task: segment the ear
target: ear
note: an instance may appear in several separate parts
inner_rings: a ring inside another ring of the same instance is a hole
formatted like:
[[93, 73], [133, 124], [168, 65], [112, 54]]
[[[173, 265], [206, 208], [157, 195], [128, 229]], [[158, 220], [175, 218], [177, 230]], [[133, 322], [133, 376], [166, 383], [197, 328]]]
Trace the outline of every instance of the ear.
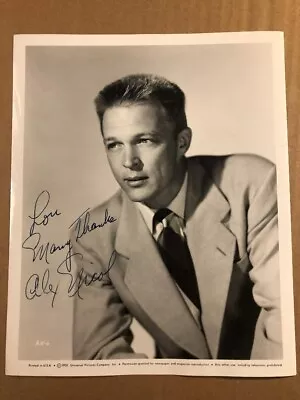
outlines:
[[190, 128], [187, 127], [180, 132], [177, 137], [177, 143], [178, 155], [181, 156], [185, 155], [185, 154], [188, 150], [190, 146], [192, 136], [192, 132]]

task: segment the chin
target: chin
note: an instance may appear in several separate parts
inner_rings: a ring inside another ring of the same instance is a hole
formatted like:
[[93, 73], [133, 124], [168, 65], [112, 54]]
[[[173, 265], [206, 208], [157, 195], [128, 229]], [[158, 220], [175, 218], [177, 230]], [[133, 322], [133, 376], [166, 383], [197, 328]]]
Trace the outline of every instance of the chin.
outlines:
[[129, 193], [127, 193], [128, 196], [131, 201], [136, 202], [143, 202], [141, 203], [147, 202], [148, 198], [149, 197], [145, 196], [133, 195]]
[[134, 202], [140, 202], [144, 203], [151, 199], [153, 197], [147, 194], [136, 191], [126, 191], [126, 193], [130, 200]]

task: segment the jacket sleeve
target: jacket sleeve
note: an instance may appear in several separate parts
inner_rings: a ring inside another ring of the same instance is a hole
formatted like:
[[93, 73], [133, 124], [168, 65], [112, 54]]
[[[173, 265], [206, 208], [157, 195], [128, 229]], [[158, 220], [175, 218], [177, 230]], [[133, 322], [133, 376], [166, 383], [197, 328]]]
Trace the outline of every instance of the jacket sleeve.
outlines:
[[76, 240], [74, 233], [71, 233], [72, 253], [72, 263], [74, 262], [76, 266], [76, 271], [73, 275], [73, 283], [75, 283], [72, 294], [74, 303], [73, 328], [73, 359], [79, 359], [83, 360], [92, 359], [114, 359], [137, 358], [147, 358], [147, 355], [134, 353], [131, 345], [133, 337], [130, 328], [132, 317], [120, 298], [113, 284], [110, 279], [108, 270], [109, 260], [105, 255], [101, 257], [98, 252], [93, 249], [94, 245], [88, 245], [88, 240], [90, 233], [83, 238]]
[[253, 346], [251, 355], [251, 359], [278, 359], [282, 358], [281, 306], [280, 299], [280, 283], [278, 231], [277, 199], [276, 182], [276, 173], [275, 166], [272, 166], [263, 182], [257, 190], [249, 206], [248, 213], [248, 252], [251, 263], [253, 267], [250, 273], [250, 278], [254, 284], [253, 289], [253, 296], [256, 303], [261, 307], [261, 311], [256, 326]]

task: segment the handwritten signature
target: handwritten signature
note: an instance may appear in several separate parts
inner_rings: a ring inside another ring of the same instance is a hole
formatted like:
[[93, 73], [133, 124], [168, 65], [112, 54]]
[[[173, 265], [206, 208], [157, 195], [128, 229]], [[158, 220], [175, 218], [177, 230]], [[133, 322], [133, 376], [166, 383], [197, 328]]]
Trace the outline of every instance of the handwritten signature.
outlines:
[[[104, 227], [106, 224], [115, 222], [116, 220], [114, 217], [110, 216], [107, 209], [105, 210], [104, 217], [104, 221], [101, 223], [90, 222], [90, 215], [89, 211], [90, 209], [89, 208], [83, 212], [70, 226], [69, 228], [70, 228], [75, 225], [76, 237], [76, 241], [83, 236], [88, 233], [96, 229]], [[83, 217], [83, 222], [82, 220]]]
[[[27, 216], [33, 221], [29, 229], [29, 234], [25, 239], [22, 245], [23, 249], [28, 250], [32, 252], [32, 262], [39, 260], [51, 264], [51, 255], [58, 252], [65, 251], [64, 257], [57, 267], [55, 271], [48, 268], [41, 274], [35, 273], [30, 276], [25, 285], [25, 297], [29, 300], [42, 297], [44, 295], [52, 295], [51, 306], [54, 307], [55, 300], [59, 290], [59, 283], [53, 283], [53, 271], [57, 277], [62, 276], [67, 279], [67, 295], [70, 297], [78, 296], [82, 300], [80, 289], [84, 286], [89, 286], [98, 281], [102, 281], [110, 283], [109, 272], [116, 260], [116, 252], [113, 251], [104, 272], [95, 272], [91, 274], [81, 267], [83, 260], [83, 254], [75, 251], [70, 239], [60, 244], [46, 242], [42, 243], [42, 233], [37, 230], [41, 227], [47, 226], [49, 222], [63, 214], [57, 209], [49, 211], [48, 208], [51, 197], [48, 191], [44, 189], [37, 197], [34, 203], [32, 215]], [[106, 208], [103, 222], [99, 223], [90, 221], [91, 218], [88, 207], [70, 226], [70, 228], [74, 226], [76, 241], [93, 230], [102, 228], [106, 225], [115, 222], [117, 219], [110, 215]], [[76, 272], [72, 270], [72, 261], [76, 261], [77, 265]]]

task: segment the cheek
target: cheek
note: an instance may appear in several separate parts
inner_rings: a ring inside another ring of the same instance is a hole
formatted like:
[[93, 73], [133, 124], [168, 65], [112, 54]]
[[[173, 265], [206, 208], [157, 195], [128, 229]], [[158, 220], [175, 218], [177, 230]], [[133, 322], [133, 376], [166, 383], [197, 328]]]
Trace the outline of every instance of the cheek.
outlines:
[[108, 154], [107, 156], [108, 162], [113, 173], [116, 178], [119, 176], [120, 176], [121, 170], [119, 159], [121, 157], [114, 157], [114, 155], [110, 155]]
[[164, 166], [170, 164], [174, 164], [174, 162], [176, 162], [177, 153], [176, 155], [176, 148], [175, 143], [167, 143], [169, 144], [165, 144], [155, 151], [152, 152], [152, 154], [149, 154], [149, 159], [154, 163], [158, 165]]
[[166, 181], [170, 180], [174, 173], [176, 160], [169, 157], [168, 158], [168, 154], [164, 152], [163, 154], [156, 158], [151, 160], [152, 166], [152, 171], [154, 172], [157, 179], [162, 186], [164, 185]]

